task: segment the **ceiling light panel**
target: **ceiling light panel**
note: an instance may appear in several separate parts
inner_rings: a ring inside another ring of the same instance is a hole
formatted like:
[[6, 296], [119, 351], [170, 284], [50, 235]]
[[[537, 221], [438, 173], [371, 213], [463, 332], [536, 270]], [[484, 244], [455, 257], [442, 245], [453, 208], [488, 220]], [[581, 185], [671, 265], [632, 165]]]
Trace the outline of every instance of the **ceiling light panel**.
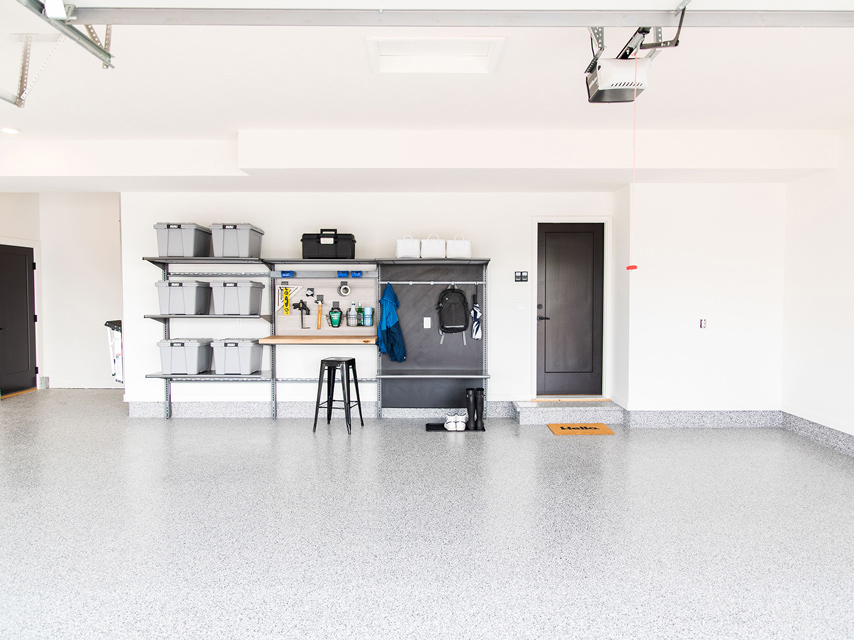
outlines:
[[504, 37], [446, 37], [394, 38], [368, 37], [367, 42], [372, 68], [375, 73], [491, 73], [495, 70], [504, 40]]

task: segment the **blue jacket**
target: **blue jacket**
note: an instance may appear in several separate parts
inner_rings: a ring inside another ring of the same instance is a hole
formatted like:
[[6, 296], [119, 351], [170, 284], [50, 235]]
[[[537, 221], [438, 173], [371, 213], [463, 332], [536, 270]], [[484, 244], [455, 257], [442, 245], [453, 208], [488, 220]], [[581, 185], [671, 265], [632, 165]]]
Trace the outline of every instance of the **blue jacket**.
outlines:
[[406, 361], [406, 348], [397, 313], [399, 306], [399, 301], [391, 285], [387, 284], [380, 302], [381, 306], [381, 316], [378, 325], [378, 346], [381, 353], [387, 353], [392, 361], [401, 362]]

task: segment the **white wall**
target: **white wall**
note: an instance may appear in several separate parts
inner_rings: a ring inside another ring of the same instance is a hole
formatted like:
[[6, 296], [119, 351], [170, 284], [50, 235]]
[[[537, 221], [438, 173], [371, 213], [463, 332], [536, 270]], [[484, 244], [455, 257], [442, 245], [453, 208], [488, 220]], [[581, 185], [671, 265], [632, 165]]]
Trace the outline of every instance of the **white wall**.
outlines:
[[854, 231], [854, 127], [841, 132], [840, 139], [843, 152], [839, 167], [789, 184], [785, 252], [785, 276], [782, 407], [784, 411], [854, 435], [854, 420], [851, 416], [850, 399], [854, 383], [854, 334], [851, 327], [854, 314], [854, 279], [851, 274], [851, 247]]
[[0, 236], [7, 245], [7, 240], [17, 239], [37, 242], [39, 238], [39, 195], [32, 193], [0, 193]]
[[43, 193], [39, 197], [40, 236], [42, 257], [39, 268], [42, 284], [42, 311], [39, 315], [43, 338], [40, 361], [40, 375], [49, 375], [51, 388], [112, 388], [118, 386], [111, 374], [105, 321], [121, 318], [122, 304], [120, 215], [118, 194]]
[[[472, 240], [474, 256], [489, 258], [489, 339], [490, 399], [495, 400], [530, 399], [534, 394], [532, 341], [535, 325], [532, 298], [536, 282], [514, 283], [514, 271], [526, 270], [534, 274], [535, 219], [565, 220], [612, 216], [613, 199], [610, 193], [523, 194], [519, 193], [481, 194], [451, 193], [124, 193], [122, 199], [126, 393], [127, 402], [162, 401], [163, 382], [145, 379], [144, 375], [161, 369], [156, 343], [162, 338], [162, 326], [142, 316], [157, 312], [158, 302], [154, 284], [160, 277], [160, 271], [140, 258], [157, 254], [155, 222], [250, 222], [265, 230], [261, 254], [266, 257], [300, 257], [302, 233], [329, 227], [356, 234], [356, 258], [394, 257], [395, 239], [409, 233], [418, 238], [433, 232], [452, 239], [457, 232]], [[270, 397], [265, 385], [191, 384], [173, 385], [174, 400], [238, 397], [260, 401]], [[308, 347], [279, 347], [279, 368], [303, 369], [310, 378], [316, 375], [317, 354]], [[243, 331], [263, 335], [266, 327], [262, 324], [225, 328], [184, 319], [173, 326], [173, 336], [182, 331]], [[280, 397], [313, 400], [315, 391], [308, 385], [280, 385]], [[352, 347], [359, 356], [359, 374], [369, 375], [376, 359], [375, 348]]]
[[[784, 185], [698, 184], [643, 184], [635, 186], [632, 247], [636, 271], [629, 272], [629, 409], [638, 410], [772, 410], [780, 408], [782, 365], [783, 244], [785, 219], [785, 189]], [[699, 319], [707, 319], [707, 329], [699, 329]]]
[[629, 216], [631, 204], [631, 186], [627, 186], [614, 194], [614, 232], [613, 236], [614, 248], [614, 268], [613, 285], [611, 293], [611, 303], [613, 311], [613, 355], [611, 399], [622, 407], [629, 407], [630, 328], [630, 273], [625, 269], [630, 263], [629, 247], [630, 233]]

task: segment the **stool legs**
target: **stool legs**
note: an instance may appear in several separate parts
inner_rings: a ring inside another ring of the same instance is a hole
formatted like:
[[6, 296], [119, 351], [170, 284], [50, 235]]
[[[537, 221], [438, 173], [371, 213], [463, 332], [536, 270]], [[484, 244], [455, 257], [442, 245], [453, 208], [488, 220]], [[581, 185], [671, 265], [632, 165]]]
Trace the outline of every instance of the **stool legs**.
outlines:
[[327, 367], [327, 400], [326, 404], [327, 414], [327, 424], [331, 424], [331, 420], [333, 404], [335, 379], [337, 371], [337, 367]]
[[345, 364], [342, 368], [342, 387], [344, 402], [344, 406], [345, 418], [348, 434], [351, 434], [351, 423], [350, 400], [349, 390], [350, 384], [349, 369]]
[[355, 387], [356, 394], [357, 400], [357, 406], [359, 413], [361, 427], [365, 425], [364, 424], [361, 407], [358, 380], [356, 369], [355, 360], [352, 364], [352, 374]]
[[316, 403], [314, 421], [313, 432], [316, 432], [316, 428], [319, 411], [320, 404], [321, 392], [323, 384], [324, 372], [325, 367], [321, 362], [320, 369], [318, 379], [318, 383]]

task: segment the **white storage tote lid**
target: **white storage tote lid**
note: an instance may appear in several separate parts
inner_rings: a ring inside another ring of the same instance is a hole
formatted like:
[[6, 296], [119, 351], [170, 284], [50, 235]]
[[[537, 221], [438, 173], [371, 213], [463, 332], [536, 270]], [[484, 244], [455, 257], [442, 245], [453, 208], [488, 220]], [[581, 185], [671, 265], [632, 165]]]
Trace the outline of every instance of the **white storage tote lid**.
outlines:
[[214, 340], [207, 338], [171, 338], [158, 341], [158, 346], [163, 347], [168, 347], [172, 346], [175, 347], [181, 346], [188, 347], [198, 347], [210, 345]]
[[264, 288], [265, 284], [255, 281], [229, 281], [225, 282], [210, 282], [210, 287], [243, 287], [260, 288]]
[[253, 225], [246, 223], [212, 223], [210, 226], [211, 229], [228, 229], [245, 230], [254, 231], [262, 235], [265, 234], [263, 230]]
[[206, 287], [210, 287], [212, 283], [202, 281], [190, 280], [186, 280], [184, 281], [156, 281], [155, 284], [158, 287]]
[[233, 347], [235, 346], [259, 344], [259, 339], [238, 338], [240, 339], [220, 339], [212, 340], [211, 342], [213, 347]]

